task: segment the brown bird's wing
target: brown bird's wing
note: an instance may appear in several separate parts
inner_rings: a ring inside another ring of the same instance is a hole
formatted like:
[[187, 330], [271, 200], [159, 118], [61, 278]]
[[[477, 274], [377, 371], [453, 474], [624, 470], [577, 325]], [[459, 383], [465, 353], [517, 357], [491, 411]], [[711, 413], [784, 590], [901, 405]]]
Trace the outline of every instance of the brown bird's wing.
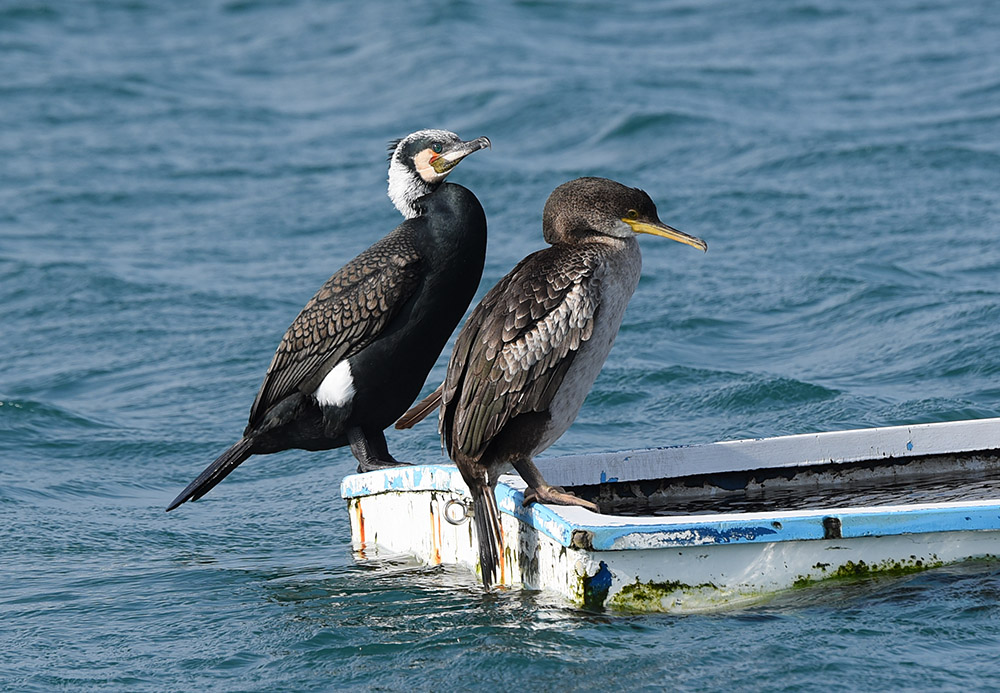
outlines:
[[330, 278], [305, 306], [282, 338], [251, 409], [248, 430], [258, 424], [267, 410], [297, 390], [310, 395], [336, 364], [362, 350], [379, 336], [414, 292], [420, 280], [421, 256], [409, 238], [409, 230], [405, 223], [349, 262]]
[[457, 339], [443, 387], [441, 425], [446, 446], [451, 456], [458, 451], [470, 459], [479, 459], [492, 439], [513, 417], [526, 412], [543, 411], [548, 407], [580, 345], [591, 337], [598, 306], [597, 296], [603, 265], [598, 252], [586, 247], [553, 246], [535, 253], [524, 259], [488, 293], [473, 312]]
[[440, 406], [444, 384], [442, 383], [429, 395], [405, 412], [395, 423], [395, 428], [399, 430], [403, 430], [411, 428], [429, 415], [434, 410]]

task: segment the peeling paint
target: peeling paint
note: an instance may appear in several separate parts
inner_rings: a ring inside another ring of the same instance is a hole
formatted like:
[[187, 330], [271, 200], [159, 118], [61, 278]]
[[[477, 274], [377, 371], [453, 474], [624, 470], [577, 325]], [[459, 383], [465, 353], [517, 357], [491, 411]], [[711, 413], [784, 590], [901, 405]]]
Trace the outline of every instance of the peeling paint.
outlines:
[[692, 527], [671, 531], [634, 532], [622, 535], [615, 543], [615, 548], [644, 549], [677, 546], [694, 546], [729, 543], [735, 541], [748, 541], [757, 540], [764, 536], [777, 534], [777, 530], [770, 527], [748, 525], [725, 528], [705, 527]]

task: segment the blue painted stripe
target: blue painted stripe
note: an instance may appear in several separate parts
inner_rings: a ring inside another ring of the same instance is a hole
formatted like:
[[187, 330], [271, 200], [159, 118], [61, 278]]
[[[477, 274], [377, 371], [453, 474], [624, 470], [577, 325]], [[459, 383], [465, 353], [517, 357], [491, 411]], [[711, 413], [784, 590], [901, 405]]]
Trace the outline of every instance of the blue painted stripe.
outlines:
[[841, 539], [959, 531], [1000, 531], [1000, 501], [988, 505], [916, 506], [879, 509], [831, 509], [827, 511], [797, 514], [777, 513], [769, 518], [755, 517], [751, 519], [734, 515], [732, 520], [699, 521], [697, 517], [691, 517], [690, 521], [665, 523], [660, 525], [584, 526], [578, 527], [593, 532], [592, 544], [595, 550], [685, 547], [726, 544], [813, 540], [825, 538], [824, 518], [835, 517], [841, 521]]

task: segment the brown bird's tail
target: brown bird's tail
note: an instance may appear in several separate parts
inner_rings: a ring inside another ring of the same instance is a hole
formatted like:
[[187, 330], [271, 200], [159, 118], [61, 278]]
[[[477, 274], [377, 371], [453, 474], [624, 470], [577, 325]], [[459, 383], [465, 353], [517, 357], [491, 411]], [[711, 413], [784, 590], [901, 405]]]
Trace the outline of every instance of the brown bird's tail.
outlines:
[[395, 428], [400, 430], [411, 428], [425, 418], [433, 411], [440, 406], [443, 389], [443, 383], [436, 390], [411, 408], [400, 417], [395, 424]]
[[498, 569], [502, 570], [503, 550], [500, 514], [493, 489], [489, 485], [479, 484], [472, 489], [474, 506], [473, 511], [479, 550], [481, 574], [484, 586], [489, 589], [496, 580]]
[[197, 500], [207, 493], [244, 461], [251, 456], [252, 440], [244, 437], [223, 453], [177, 496], [166, 509], [169, 512], [188, 500]]

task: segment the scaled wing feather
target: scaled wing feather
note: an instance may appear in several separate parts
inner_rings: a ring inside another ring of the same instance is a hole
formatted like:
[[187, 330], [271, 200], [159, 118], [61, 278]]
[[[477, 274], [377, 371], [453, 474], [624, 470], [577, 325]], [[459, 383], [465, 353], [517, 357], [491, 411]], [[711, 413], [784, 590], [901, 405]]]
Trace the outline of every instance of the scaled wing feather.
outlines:
[[468, 458], [479, 459], [491, 439], [516, 415], [547, 409], [579, 346], [591, 337], [598, 306], [597, 294], [603, 265], [599, 254], [585, 247], [554, 246], [528, 256], [491, 290], [474, 311], [457, 339], [443, 390], [442, 430], [449, 452], [459, 451]]
[[328, 280], [306, 305], [288, 329], [277, 349], [251, 410], [249, 428], [257, 425], [269, 409], [296, 390], [311, 394], [338, 362], [359, 352], [378, 337], [414, 292], [420, 279], [420, 255], [399, 228], [352, 260]]

